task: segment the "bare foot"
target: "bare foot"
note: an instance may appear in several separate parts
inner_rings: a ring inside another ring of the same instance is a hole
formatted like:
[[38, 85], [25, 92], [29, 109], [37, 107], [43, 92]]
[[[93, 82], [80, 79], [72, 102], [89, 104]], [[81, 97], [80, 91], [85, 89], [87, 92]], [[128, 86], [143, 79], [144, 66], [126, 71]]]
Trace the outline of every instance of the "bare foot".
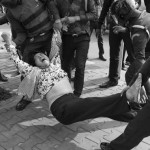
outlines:
[[139, 103], [140, 97], [140, 93], [142, 81], [142, 75], [140, 72], [136, 80], [132, 86], [126, 91], [126, 96], [129, 102], [134, 102]]

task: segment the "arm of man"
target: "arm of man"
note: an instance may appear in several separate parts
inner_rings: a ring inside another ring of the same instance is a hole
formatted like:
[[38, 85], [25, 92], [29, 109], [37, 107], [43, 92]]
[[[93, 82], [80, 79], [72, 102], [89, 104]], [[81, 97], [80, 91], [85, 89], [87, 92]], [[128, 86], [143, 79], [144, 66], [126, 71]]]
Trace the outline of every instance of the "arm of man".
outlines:
[[17, 46], [20, 45], [22, 45], [26, 39], [27, 35], [26, 36], [26, 31], [22, 25], [18, 20], [14, 18], [12, 14], [8, 11], [7, 14], [7, 19], [8, 19], [10, 23], [12, 28], [13, 28], [14, 31], [16, 31], [17, 35], [15, 39], [13, 41]]
[[52, 19], [56, 20], [60, 19], [59, 10], [58, 9], [56, 0], [41, 0], [47, 7], [50, 13], [51, 14], [52, 14], [54, 18]]
[[0, 18], [0, 25], [2, 25], [6, 23], [8, 23], [7, 15], [5, 14], [4, 16]]
[[87, 0], [87, 9], [85, 15], [80, 15], [79, 18], [80, 16], [80, 20], [92, 20], [96, 19], [97, 15], [96, 17], [96, 13], [95, 2], [92, 0]]
[[54, 29], [61, 31], [62, 27], [62, 23], [61, 22], [58, 8], [58, 4], [57, 4], [56, 0], [42, 0], [45, 4], [48, 9], [54, 20], [54, 26], [53, 24]]
[[96, 11], [95, 4], [93, 0], [87, 0], [87, 11], [85, 7], [85, 14], [78, 15], [74, 16], [68, 16], [70, 17], [67, 16], [61, 19], [62, 22], [66, 22], [67, 24], [71, 24], [76, 22], [77, 21], [90, 21], [96, 19], [97, 15], [96, 17]]

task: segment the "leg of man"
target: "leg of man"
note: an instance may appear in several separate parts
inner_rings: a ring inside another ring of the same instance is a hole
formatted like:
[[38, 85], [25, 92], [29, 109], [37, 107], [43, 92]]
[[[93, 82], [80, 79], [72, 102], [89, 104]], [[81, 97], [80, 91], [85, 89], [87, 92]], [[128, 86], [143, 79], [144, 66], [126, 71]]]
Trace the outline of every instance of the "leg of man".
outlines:
[[[28, 41], [26, 44], [26, 46], [23, 53], [23, 60], [26, 62], [28, 62], [28, 58], [29, 52], [31, 52], [40, 46], [37, 44], [38, 45], [32, 44]], [[27, 104], [28, 106], [31, 102], [31, 99], [27, 99], [29, 98], [27, 96], [23, 96], [21, 100], [17, 103], [16, 108], [17, 111], [21, 111], [27, 107]], [[21, 76], [21, 80], [25, 79], [23, 78], [25, 77]]]
[[[28, 62], [28, 57], [31, 51], [32, 52], [36, 50], [38, 50], [42, 52], [46, 52], [49, 53], [49, 52], [51, 48], [50, 49], [52, 35], [52, 31], [49, 32], [45, 35], [41, 36], [37, 36], [33, 41], [29, 40], [26, 43], [26, 45], [24, 49], [23, 56], [23, 60], [26, 62]], [[31, 99], [28, 99], [27, 96], [23, 96], [21, 100], [17, 103], [16, 108], [17, 111], [20, 111], [26, 108], [26, 106], [30, 104], [31, 103]], [[23, 81], [23, 78], [22, 79]]]
[[[76, 96], [80, 96], [82, 92], [83, 88], [84, 80], [84, 74], [86, 61], [89, 47], [89, 39], [88, 37], [86, 41], [86, 37], [83, 36], [89, 36], [87, 35], [80, 35], [83, 37], [78, 37], [74, 39], [75, 43], [76, 54], [75, 59], [75, 66], [76, 70], [75, 73], [74, 88], [74, 93]], [[79, 40], [78, 42], [78, 38], [82, 38], [82, 40]]]
[[103, 55], [104, 55], [104, 51], [103, 42], [103, 36], [101, 32], [99, 32], [99, 34], [97, 36], [98, 43], [99, 53], [99, 59], [103, 61], [107, 61], [106, 60]]
[[127, 51], [129, 62], [132, 63], [135, 59], [133, 46], [130, 36], [130, 32], [128, 31], [129, 32], [122, 33], [122, 38], [124, 42], [124, 46]]
[[115, 150], [130, 150], [139, 144], [142, 140], [144, 138], [150, 135], [150, 105], [150, 101], [148, 104], [143, 107], [143, 108], [138, 114], [135, 119], [130, 122], [126, 128], [123, 134], [122, 134], [117, 138], [110, 143], [110, 147], [111, 147]]
[[[148, 41], [147, 38], [147, 34], [141, 30], [142, 31], [138, 31], [138, 36], [139, 37], [134, 37], [132, 41], [134, 48], [135, 59], [131, 65], [129, 67], [125, 75], [125, 77], [127, 85], [129, 84], [132, 78], [140, 69], [143, 64], [144, 64], [145, 60], [145, 48]], [[136, 38], [138, 38], [138, 42], [139, 41], [138, 43]]]
[[114, 23], [112, 22], [110, 23], [109, 38], [110, 52], [110, 56], [109, 73], [109, 81], [106, 82], [99, 86], [101, 88], [107, 88], [112, 86], [116, 86], [118, 83], [119, 77], [120, 79], [120, 75], [122, 64], [122, 56], [123, 50], [121, 50], [121, 42], [122, 38], [121, 33], [117, 34], [116, 35], [113, 31]]
[[113, 26], [115, 25], [111, 24], [110, 27], [109, 39], [110, 49], [110, 58], [109, 73], [109, 79], [116, 82], [117, 84], [120, 77], [121, 68], [122, 64], [122, 56], [123, 50], [121, 50], [121, 42], [122, 38], [121, 34], [123, 33], [115, 34], [113, 31]]
[[110, 57], [109, 72], [109, 79], [112, 81], [116, 82], [117, 85], [118, 83], [118, 81], [120, 77], [121, 68], [122, 64], [122, 56], [123, 50], [121, 50], [121, 42], [122, 38], [120, 34], [119, 32], [119, 34], [115, 34], [113, 31], [113, 26], [115, 25], [111, 24], [110, 27], [109, 39], [110, 49]]
[[67, 72], [69, 79], [71, 79], [71, 69], [72, 61], [74, 58], [75, 47], [74, 42], [74, 37], [71, 36], [73, 35], [67, 35], [63, 34], [62, 37], [62, 69], [66, 72]]

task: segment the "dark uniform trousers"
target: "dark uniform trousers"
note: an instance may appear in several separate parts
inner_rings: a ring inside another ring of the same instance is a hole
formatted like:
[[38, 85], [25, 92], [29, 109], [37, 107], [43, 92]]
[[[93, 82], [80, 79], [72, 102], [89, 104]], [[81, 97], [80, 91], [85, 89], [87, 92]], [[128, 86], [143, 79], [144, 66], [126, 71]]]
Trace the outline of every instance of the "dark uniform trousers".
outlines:
[[26, 62], [28, 62], [28, 57], [31, 52], [36, 51], [42, 52], [47, 54], [49, 56], [50, 51], [51, 47], [51, 42], [53, 30], [52, 29], [48, 31], [40, 34], [37, 36], [30, 38], [27, 39], [25, 45], [25, 47], [23, 53], [23, 60]]
[[68, 77], [71, 78], [71, 63], [74, 57], [75, 57], [75, 65], [76, 71], [75, 70], [74, 88], [74, 94], [78, 95], [80, 96], [82, 92], [83, 88], [84, 80], [84, 74], [86, 61], [89, 47], [90, 37], [88, 34], [75, 35], [67, 34], [63, 34], [62, 37], [63, 50], [62, 57], [62, 66], [63, 70], [67, 72], [68, 73]]
[[127, 50], [127, 51], [129, 58], [130, 62], [133, 62], [134, 60], [134, 53], [132, 43], [130, 36], [130, 33], [129, 32], [116, 34], [113, 31], [113, 27], [116, 25], [111, 21], [110, 25], [109, 36], [110, 53], [110, 57], [109, 74], [109, 79], [114, 81], [118, 81], [118, 80], [120, 77], [120, 75], [122, 64], [123, 49], [121, 49], [121, 41], [123, 40], [125, 47]]
[[[110, 146], [115, 150], [130, 150], [139, 144], [145, 137], [150, 136], [150, 98], [147, 102], [147, 104], [139, 111], [137, 115], [128, 125], [125, 130], [123, 134], [122, 134], [117, 138], [110, 143]], [[144, 64], [140, 70], [139, 72], [142, 73], [142, 84], [146, 83], [148, 79], [150, 76], [150, 57]]]

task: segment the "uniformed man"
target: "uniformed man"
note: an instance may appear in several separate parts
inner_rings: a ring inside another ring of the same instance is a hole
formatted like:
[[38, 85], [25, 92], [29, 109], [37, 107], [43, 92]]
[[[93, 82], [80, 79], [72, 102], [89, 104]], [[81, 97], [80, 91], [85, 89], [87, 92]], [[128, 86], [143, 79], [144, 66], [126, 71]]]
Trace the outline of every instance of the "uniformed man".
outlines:
[[[6, 8], [7, 10], [7, 18], [10, 22], [11, 26], [15, 31], [16, 32], [16, 36], [13, 40], [17, 46], [17, 48], [18, 48], [24, 44], [25, 48], [24, 46], [22, 53], [24, 62], [28, 62], [28, 55], [32, 52], [36, 50], [39, 50], [48, 54], [49, 54], [51, 42], [51, 39], [53, 31], [53, 26], [57, 29], [61, 30], [62, 25], [61, 22], [58, 18], [57, 20], [57, 14], [52, 14], [51, 11], [55, 5], [52, 5], [53, 2], [50, 0], [0, 0], [0, 4]], [[23, 97], [16, 107], [17, 110], [23, 110], [31, 101], [26, 98], [28, 97]]]
[[[142, 11], [135, 9], [136, 4], [137, 4], [135, 0], [120, 0], [122, 1], [118, 1], [113, 4], [111, 10], [114, 15], [118, 18], [118, 21], [129, 22], [131, 33], [132, 40], [135, 52], [136, 59], [133, 67], [136, 67], [136, 73], [138, 72], [142, 73], [142, 77], [143, 77], [142, 81], [144, 81], [143, 84], [145, 83], [150, 76], [149, 71], [149, 64], [150, 60], [148, 59], [146, 63], [143, 65], [145, 57], [144, 52], [147, 43], [149, 39], [150, 23], [150, 14], [145, 11]], [[140, 110], [135, 118], [128, 125], [123, 133], [117, 138], [110, 143], [101, 143], [101, 149], [104, 150], [130, 150], [139, 144], [143, 139], [144, 138], [150, 135], [150, 103], [148, 98], [147, 104]], [[115, 31], [118, 31], [117, 32], [122, 29], [120, 28], [116, 28]], [[129, 29], [124, 29], [127, 30]]]

